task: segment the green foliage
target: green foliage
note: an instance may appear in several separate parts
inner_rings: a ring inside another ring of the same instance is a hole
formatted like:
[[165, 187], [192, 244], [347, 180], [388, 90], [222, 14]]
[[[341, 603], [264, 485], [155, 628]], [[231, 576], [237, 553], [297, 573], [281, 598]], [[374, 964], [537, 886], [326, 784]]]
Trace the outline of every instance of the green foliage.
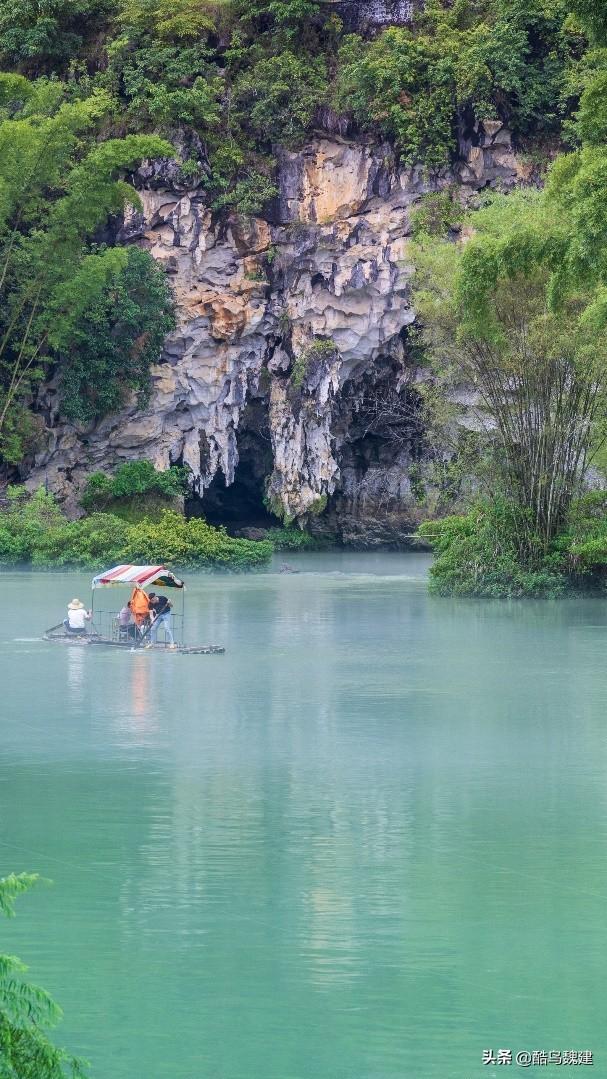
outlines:
[[599, 43], [607, 43], [607, 12], [603, 0], [568, 0], [567, 7], [578, 18], [581, 25], [591, 38]]
[[188, 469], [174, 466], [163, 471], [157, 470], [153, 464], [146, 460], [124, 462], [112, 478], [101, 472], [93, 473], [87, 480], [81, 500], [82, 507], [87, 510], [97, 510], [106, 508], [111, 502], [122, 499], [143, 498], [150, 495], [156, 495], [170, 501], [184, 494], [187, 489]]
[[102, 26], [113, 6], [111, 0], [34, 0], [12, 0], [0, 6], [0, 63], [3, 67], [16, 66], [23, 70], [40, 74], [45, 71], [64, 67], [71, 58], [78, 55], [83, 44], [85, 34], [92, 37]]
[[295, 357], [292, 367], [290, 379], [292, 385], [296, 390], [301, 390], [309, 372], [315, 364], [330, 360], [338, 353], [334, 342], [329, 338], [317, 338], [308, 345]]
[[[48, 1037], [47, 1030], [58, 1022], [62, 1013], [49, 994], [26, 980], [27, 967], [13, 955], [0, 954], [0, 1075], [5, 1079], [84, 1079], [85, 1073], [83, 1062], [54, 1046]], [[39, 878], [34, 874], [12, 874], [0, 880], [0, 911], [10, 917], [14, 915], [14, 900], [34, 885]]]
[[546, 0], [494, 0], [484, 5], [462, 2], [448, 8], [437, 2], [429, 2], [415, 29], [391, 27], [369, 42], [353, 34], [343, 39], [339, 52], [334, 101], [340, 110], [351, 111], [365, 129], [376, 130], [393, 139], [404, 160], [410, 164], [423, 163], [429, 168], [441, 168], [449, 162], [455, 148], [456, 121], [472, 116], [476, 121], [500, 117], [517, 133], [558, 130], [565, 104], [563, 98], [572, 47], [563, 28], [564, 10]]
[[594, 584], [604, 587], [607, 580], [607, 495], [605, 491], [589, 491], [574, 502], [571, 508], [567, 530], [560, 542], [568, 554], [571, 571], [590, 578]]
[[273, 555], [273, 545], [267, 541], [260, 542], [230, 538], [223, 528], [214, 528], [200, 518], [186, 519], [175, 511], [165, 510], [158, 521], [143, 521], [129, 527], [126, 540], [129, 561], [136, 563], [166, 563], [199, 568], [223, 568], [233, 570], [243, 570], [265, 565]]
[[213, 201], [213, 210], [219, 210], [229, 207], [244, 215], [255, 215], [261, 213], [268, 202], [278, 194], [278, 188], [268, 177], [258, 172], [252, 171], [247, 178], [234, 181], [233, 186], [219, 174], [215, 174], [215, 182], [217, 186], [227, 189]]
[[[194, 148], [204, 139], [204, 155], [186, 159], [184, 173], [207, 189], [215, 211], [229, 207], [246, 214], [259, 213], [277, 191], [271, 177], [274, 161], [265, 161], [254, 146], [254, 139], [265, 139], [275, 131], [259, 131], [269, 107], [273, 126], [280, 122], [275, 112], [284, 85], [277, 70], [266, 85], [263, 67], [259, 71], [262, 81], [251, 86], [248, 77], [255, 64], [272, 63], [274, 58], [235, 31], [229, 50], [218, 53], [211, 43], [218, 36], [229, 39], [236, 14], [229, 3], [205, 3], [200, 0], [179, 0], [176, 6], [162, 0], [124, 0], [120, 6], [119, 34], [108, 46], [108, 68], [99, 78], [99, 83], [122, 102], [125, 123], [135, 131], [142, 127], [172, 132], [176, 127], [194, 133]], [[282, 120], [287, 128], [300, 122], [282, 105]], [[248, 26], [252, 13], [248, 9], [241, 12], [243, 23]], [[305, 106], [302, 99], [293, 112], [298, 115]], [[309, 76], [303, 68], [304, 81]]]
[[[593, 451], [604, 441], [607, 410], [607, 350], [604, 330], [606, 313], [605, 290], [591, 287], [600, 269], [600, 243], [594, 248], [595, 264], [590, 265], [591, 246], [605, 224], [600, 219], [602, 200], [598, 184], [588, 183], [588, 150], [563, 158], [553, 172], [546, 193], [498, 198], [470, 220], [477, 234], [464, 245], [433, 241], [418, 246], [419, 283], [416, 303], [424, 322], [423, 339], [436, 371], [453, 389], [458, 382], [473, 386], [477, 395], [476, 417], [495, 446], [495, 473], [510, 498], [533, 516], [532, 531], [542, 535], [547, 545], [562, 527]], [[580, 200], [586, 195], [586, 214], [596, 214], [594, 222], [580, 220], [580, 209], [570, 198], [577, 181]], [[595, 160], [593, 178], [602, 178], [602, 165]], [[555, 201], [561, 208], [557, 216], [552, 212]]]
[[272, 544], [275, 551], [290, 551], [313, 550], [317, 549], [317, 540], [307, 532], [297, 528], [288, 528], [271, 528], [266, 531], [266, 537]]
[[119, 22], [125, 27], [129, 27], [140, 32], [147, 32], [162, 41], [194, 41], [206, 38], [214, 28], [213, 5], [202, 0], [123, 0], [120, 11]]
[[443, 237], [461, 223], [463, 216], [462, 206], [455, 199], [455, 193], [452, 189], [428, 194], [423, 197], [418, 205], [411, 213], [412, 236], [418, 240], [426, 236]]
[[309, 127], [317, 106], [323, 101], [327, 85], [326, 63], [323, 58], [299, 57], [291, 51], [285, 51], [276, 56], [261, 59], [235, 81], [233, 99], [237, 117], [249, 128], [257, 139], [263, 142], [278, 141], [290, 146], [302, 138]]
[[121, 36], [113, 42], [109, 51], [110, 64], [103, 81], [110, 89], [117, 89], [124, 95], [127, 105], [127, 117], [136, 126], [142, 125], [167, 130], [179, 124], [187, 124], [201, 130], [213, 129], [219, 123], [222, 80], [209, 63], [209, 51], [203, 42], [152, 36], [147, 28], [127, 26]]
[[365, 42], [355, 34], [346, 38], [339, 51], [339, 71], [334, 103], [340, 111], [350, 111], [366, 130], [379, 129], [385, 136], [392, 138], [404, 161], [411, 164], [422, 162], [430, 168], [438, 168], [446, 164], [454, 148], [453, 63], [450, 57], [441, 55], [440, 45], [432, 37], [421, 37], [404, 28], [389, 28], [371, 42]]
[[307, 512], [313, 516], [320, 516], [325, 510], [327, 506], [328, 500], [327, 494], [321, 494], [309, 505]]
[[607, 140], [607, 48], [601, 48], [593, 51], [584, 57], [583, 65], [579, 65], [577, 77], [581, 93], [579, 107], [573, 127], [575, 137], [583, 143], [599, 146]]
[[42, 487], [29, 499], [24, 497], [20, 488], [9, 492], [11, 503], [8, 510], [0, 513], [0, 564], [14, 564], [30, 561], [39, 543], [43, 541], [46, 533], [60, 526], [63, 522], [63, 517], [52, 496], [46, 494]]
[[[468, 128], [477, 120], [498, 115], [519, 133], [557, 130], [568, 103], [565, 78], [578, 37], [566, 30], [562, 0], [458, 0], [453, 4], [430, 0], [412, 28], [391, 27], [369, 40], [344, 32], [341, 19], [316, 0], [110, 0], [94, 3], [89, 0], [13, 0], [0, 24], [0, 55], [12, 69], [63, 74], [69, 59], [69, 95], [86, 97], [93, 87], [104, 92], [113, 105], [106, 130], [180, 132], [185, 135], [187, 169], [195, 182], [203, 183], [216, 209], [233, 208], [242, 213], [259, 213], [274, 195], [275, 145], [296, 145], [312, 132], [320, 107], [328, 103], [353, 116], [364, 129], [392, 138], [405, 161], [437, 169], [450, 161], [458, 125]], [[61, 89], [57, 81], [44, 90], [48, 100]]]
[[12, 873], [7, 877], [0, 879], [0, 912], [7, 917], [14, 917], [15, 912], [14, 907], [15, 901], [18, 897], [31, 889], [40, 879], [38, 874], [30, 874], [26, 873], [16, 874]]
[[312, 20], [317, 16], [320, 10], [320, 6], [317, 0], [240, 0], [239, 8], [241, 16], [245, 19], [256, 19], [259, 25], [263, 25], [263, 20], [269, 19], [274, 26], [278, 28], [286, 26], [295, 30], [300, 29], [307, 21]]
[[293, 363], [291, 373], [291, 383], [295, 389], [301, 389], [303, 385], [307, 371], [307, 358], [305, 352], [301, 352], [296, 358]]
[[589, 491], [572, 503], [566, 523], [545, 551], [538, 535], [524, 558], [520, 554], [519, 537], [521, 508], [500, 498], [476, 502], [467, 514], [427, 522], [420, 527], [418, 535], [432, 545], [437, 555], [431, 570], [431, 589], [437, 594], [446, 595], [495, 597], [538, 596], [559, 596], [565, 592], [586, 591], [604, 592], [607, 586], [607, 492]]
[[73, 522], [63, 521], [57, 525], [46, 529], [36, 540], [29, 553], [32, 565], [42, 567], [69, 565], [88, 567], [119, 563], [124, 560], [125, 547], [127, 540], [127, 525], [119, 516], [109, 513], [94, 513], [89, 516]]
[[[132, 274], [140, 263], [131, 262], [126, 252], [98, 250], [91, 242], [97, 228], [138, 197], [119, 175], [145, 157], [170, 152], [168, 145], [155, 136], [130, 136], [94, 144], [93, 140], [111, 105], [105, 94], [94, 94], [85, 101], [59, 102], [51, 115], [26, 114], [27, 100], [22, 111], [0, 121], [0, 454], [5, 461], [18, 462], [24, 451], [22, 408], [51, 363], [70, 348], [109, 284], [121, 273]], [[126, 319], [126, 297], [122, 303], [122, 317]], [[80, 394], [72, 389], [72, 404]], [[146, 331], [147, 325], [139, 324], [139, 334]]]
[[[584, 309], [578, 320], [582, 337], [598, 332], [607, 322], [607, 155], [605, 148], [607, 133], [607, 49], [599, 45], [586, 53], [569, 74], [570, 93], [580, 93], [579, 112], [569, 131], [581, 145], [573, 152], [560, 155], [549, 170], [545, 192], [532, 197], [515, 199], [509, 207], [499, 209], [500, 222], [495, 208], [478, 216], [475, 226], [483, 236], [469, 245], [463, 260], [462, 299], [467, 302], [473, 321], [490, 318], [495, 329], [495, 315], [491, 292], [499, 277], [542, 272], [546, 278], [546, 299], [552, 311], [561, 313], [573, 297]], [[593, 10], [597, 18], [600, 10], [591, 4], [580, 3], [575, 9], [590, 18]]]
[[[550, 212], [549, 229], [537, 257], [545, 262], [552, 271], [549, 298], [552, 305], [558, 308], [562, 297], [575, 288], [599, 286], [599, 290], [591, 303], [588, 318], [592, 322], [601, 321], [604, 315], [604, 288], [607, 283], [607, 223], [604, 216], [607, 206], [607, 155], [604, 146], [588, 145], [577, 151], [558, 158], [550, 173], [545, 197], [546, 207]], [[552, 239], [552, 249], [545, 247]]]
[[[272, 543], [233, 539], [222, 529], [214, 528], [201, 519], [188, 520], [181, 514], [171, 510], [160, 510], [156, 520], [146, 518], [131, 525], [115, 513], [94, 512], [78, 521], [67, 521], [53, 498], [41, 488], [30, 498], [24, 498], [20, 491], [13, 492], [10, 509], [0, 512], [0, 566], [27, 563], [40, 567], [67, 565], [98, 567], [114, 563], [160, 563], [194, 567], [245, 570], [265, 564], [273, 553]], [[144, 484], [143, 470], [127, 470], [118, 481], [116, 490], [133, 494], [139, 484]], [[172, 478], [165, 473], [157, 474], [155, 481], [164, 475], [164, 491], [174, 491], [180, 482], [173, 469]], [[93, 485], [99, 495], [100, 480]]]
[[[129, 391], [136, 391], [140, 403], [145, 403], [149, 395], [151, 365], [159, 360], [165, 335], [175, 326], [172, 297], [167, 279], [149, 254], [135, 247], [124, 252], [126, 258], [123, 264], [110, 275], [104, 287], [88, 298], [86, 306], [81, 304], [78, 318], [73, 318], [68, 334], [69, 350], [61, 357], [60, 376], [63, 414], [73, 420], [89, 422], [118, 409]], [[92, 256], [98, 267], [103, 261], [99, 256]]]
[[187, 487], [187, 469], [175, 466], [163, 471], [156, 470], [150, 462], [144, 460], [125, 462], [117, 471], [112, 481], [111, 487], [113, 496], [117, 498], [144, 494], [152, 492], [158, 493], [167, 498], [172, 498], [183, 494]]
[[421, 525], [417, 534], [432, 545], [437, 555], [430, 572], [432, 591], [439, 595], [502, 598], [529, 596], [559, 596], [566, 587], [563, 557], [557, 550], [545, 552], [540, 537], [536, 536], [527, 558], [522, 560], [518, 539], [520, 532], [520, 508], [504, 500], [494, 499], [475, 503], [468, 514], [444, 518]]
[[499, 113], [517, 135], [557, 131], [566, 105], [565, 87], [568, 68], [574, 55], [574, 45], [563, 28], [565, 13], [564, 4], [550, 0], [497, 0], [488, 26], [478, 27], [461, 59], [458, 70], [458, 80], [463, 86], [470, 77], [465, 70], [485, 69], [490, 73], [485, 102], [478, 93], [479, 85], [472, 90], [472, 102], [477, 115]]
[[264, 505], [268, 512], [283, 522], [284, 528], [289, 529], [294, 520], [285, 509], [280, 498], [274, 494], [266, 493], [263, 500]]
[[127, 526], [121, 519], [110, 514], [94, 513], [90, 516], [74, 522], [67, 521], [52, 497], [41, 488], [29, 499], [19, 500], [7, 511], [0, 513], [0, 565], [30, 563], [36, 566], [69, 565], [96, 566], [103, 562], [119, 561], [124, 550]]

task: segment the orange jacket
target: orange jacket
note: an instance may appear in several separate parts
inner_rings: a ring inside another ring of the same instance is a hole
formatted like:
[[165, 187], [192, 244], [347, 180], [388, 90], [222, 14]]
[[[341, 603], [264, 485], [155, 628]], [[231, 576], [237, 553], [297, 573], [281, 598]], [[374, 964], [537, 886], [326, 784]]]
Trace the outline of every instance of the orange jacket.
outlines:
[[139, 587], [135, 585], [131, 597], [131, 609], [135, 622], [139, 627], [144, 622], [149, 615], [150, 608], [147, 594]]

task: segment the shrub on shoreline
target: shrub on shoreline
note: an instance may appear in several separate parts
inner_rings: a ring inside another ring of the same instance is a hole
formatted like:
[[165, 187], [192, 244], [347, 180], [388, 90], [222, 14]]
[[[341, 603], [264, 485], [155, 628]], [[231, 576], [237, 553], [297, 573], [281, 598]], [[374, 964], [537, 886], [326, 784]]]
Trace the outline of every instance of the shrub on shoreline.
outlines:
[[266, 539], [272, 543], [274, 550], [279, 551], [288, 551], [317, 550], [321, 546], [317, 540], [308, 532], [295, 528], [270, 528], [266, 530]]
[[476, 502], [466, 514], [424, 522], [418, 530], [419, 537], [430, 543], [436, 555], [430, 574], [430, 591], [437, 595], [494, 598], [540, 597], [555, 598], [567, 593], [584, 592], [604, 593], [607, 583], [607, 492], [592, 491], [573, 502], [566, 524], [546, 548], [538, 537], [532, 537], [525, 555], [521, 555], [518, 539], [520, 533], [515, 516], [522, 511], [506, 500], [498, 497]]
[[53, 497], [41, 488], [29, 498], [24, 498], [22, 488], [9, 489], [10, 507], [0, 514], [0, 565], [29, 564], [36, 567], [71, 566], [97, 568], [116, 563], [161, 563], [201, 569], [249, 570], [266, 564], [274, 553], [270, 541], [260, 542], [230, 538], [223, 528], [214, 528], [201, 519], [187, 520], [183, 515], [172, 510], [163, 510], [157, 520], [144, 519], [132, 525], [113, 513], [96, 512], [77, 521], [67, 521]]
[[201, 518], [186, 519], [183, 515], [171, 510], [164, 510], [157, 521], [144, 520], [128, 527], [126, 534], [126, 549], [129, 561], [147, 563], [162, 562], [184, 566], [233, 569], [243, 570], [263, 565], [269, 561], [273, 553], [273, 547], [270, 542], [235, 539], [229, 536], [224, 528], [213, 527]]

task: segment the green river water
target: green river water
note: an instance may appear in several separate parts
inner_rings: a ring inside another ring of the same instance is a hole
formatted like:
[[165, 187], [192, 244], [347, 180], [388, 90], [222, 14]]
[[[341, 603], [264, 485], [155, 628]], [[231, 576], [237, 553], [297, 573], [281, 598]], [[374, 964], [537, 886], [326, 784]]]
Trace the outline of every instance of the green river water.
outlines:
[[36, 870], [55, 882], [20, 899], [17, 919], [0, 924], [0, 950], [18, 954], [65, 1008], [56, 1038], [92, 1061], [92, 1079], [466, 1079], [526, 1073], [523, 1068], [482, 1065], [483, 1050], [594, 1050], [594, 1068], [542, 1067], [527, 1075], [607, 1074], [605, 989], [607, 954], [607, 604], [599, 600], [506, 603], [436, 600], [426, 594], [426, 555], [348, 555], [287, 555], [300, 573], [188, 577], [188, 638], [226, 644], [225, 656], [188, 656], [60, 647], [38, 639], [75, 594], [88, 601], [89, 574], [2, 573], [0, 776], [0, 872]]

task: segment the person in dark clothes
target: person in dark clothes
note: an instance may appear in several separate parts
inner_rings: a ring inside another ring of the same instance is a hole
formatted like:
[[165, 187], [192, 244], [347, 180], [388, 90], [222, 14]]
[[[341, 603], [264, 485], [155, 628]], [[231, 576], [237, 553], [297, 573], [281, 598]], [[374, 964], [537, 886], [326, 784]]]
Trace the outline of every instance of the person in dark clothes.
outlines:
[[150, 610], [153, 614], [153, 621], [150, 633], [150, 644], [158, 644], [157, 638], [158, 631], [163, 625], [165, 633], [165, 637], [169, 642], [169, 647], [176, 648], [173, 636], [171, 613], [172, 605], [166, 596], [160, 595], [150, 592], [149, 597]]

